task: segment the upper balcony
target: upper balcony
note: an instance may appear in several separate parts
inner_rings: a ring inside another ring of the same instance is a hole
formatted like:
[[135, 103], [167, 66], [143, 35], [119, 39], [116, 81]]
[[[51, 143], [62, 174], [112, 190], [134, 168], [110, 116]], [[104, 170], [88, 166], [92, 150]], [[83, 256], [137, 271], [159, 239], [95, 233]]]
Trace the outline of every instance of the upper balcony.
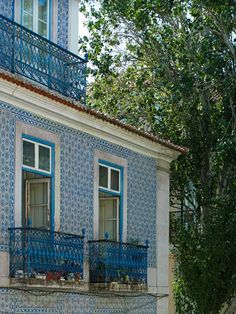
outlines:
[[0, 68], [1, 68], [12, 73], [18, 74], [45, 86], [67, 97], [80, 101], [81, 104], [85, 104], [86, 92], [86, 69], [87, 59], [83, 59], [59, 46], [43, 37], [12, 21], [0, 14]]

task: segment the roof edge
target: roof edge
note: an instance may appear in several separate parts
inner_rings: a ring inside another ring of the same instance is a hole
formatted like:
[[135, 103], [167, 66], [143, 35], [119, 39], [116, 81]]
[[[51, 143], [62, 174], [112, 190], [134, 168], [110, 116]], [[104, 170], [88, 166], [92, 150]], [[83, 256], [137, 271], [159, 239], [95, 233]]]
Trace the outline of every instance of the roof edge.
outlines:
[[117, 126], [154, 142], [162, 145], [166, 147], [174, 150], [183, 154], [189, 152], [188, 148], [172, 143], [171, 141], [138, 129], [130, 125], [122, 123], [117, 119], [108, 116], [100, 112], [93, 109], [87, 108], [79, 102], [63, 96], [58, 93], [42, 87], [25, 79], [23, 79], [17, 75], [5, 71], [1, 69], [0, 72], [0, 78], [1, 78], [17, 85], [55, 101], [81, 112], [86, 113], [97, 118]]

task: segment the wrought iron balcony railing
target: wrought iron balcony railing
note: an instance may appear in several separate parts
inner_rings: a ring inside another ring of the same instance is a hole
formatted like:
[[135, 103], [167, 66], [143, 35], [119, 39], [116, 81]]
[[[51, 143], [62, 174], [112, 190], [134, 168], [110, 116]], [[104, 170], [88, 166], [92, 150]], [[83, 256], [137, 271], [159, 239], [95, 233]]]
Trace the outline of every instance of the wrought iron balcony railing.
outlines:
[[6, 70], [23, 76], [36, 82], [46, 86], [50, 89], [54, 90], [68, 97], [78, 100], [83, 104], [85, 103], [86, 89], [86, 68], [87, 60], [79, 57], [48, 40], [20, 25], [0, 15], [0, 67]]
[[31, 277], [37, 274], [46, 274], [49, 272], [55, 272], [65, 276], [72, 273], [80, 278], [83, 278], [83, 259], [84, 237], [84, 232], [82, 236], [51, 231], [46, 229], [28, 228], [9, 228], [10, 236], [10, 277], [17, 277], [19, 273], [26, 277]]
[[90, 283], [105, 283], [114, 282], [136, 284], [147, 284], [147, 254], [148, 246], [117, 242], [108, 240], [98, 240], [96, 241], [89, 241], [89, 256], [90, 278]]

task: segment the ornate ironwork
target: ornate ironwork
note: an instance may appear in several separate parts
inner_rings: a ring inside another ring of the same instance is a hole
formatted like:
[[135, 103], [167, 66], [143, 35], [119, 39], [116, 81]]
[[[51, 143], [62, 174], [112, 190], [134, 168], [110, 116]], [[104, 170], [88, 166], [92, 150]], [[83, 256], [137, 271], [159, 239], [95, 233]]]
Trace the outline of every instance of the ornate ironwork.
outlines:
[[10, 236], [10, 276], [13, 277], [20, 273], [30, 277], [37, 273], [58, 272], [64, 275], [73, 273], [83, 278], [83, 259], [84, 237], [84, 232], [82, 236], [58, 232], [54, 232], [46, 229], [28, 228], [9, 228]]
[[96, 241], [89, 241], [89, 256], [90, 278], [90, 283], [104, 283], [115, 282], [135, 284], [147, 284], [147, 254], [148, 246], [117, 242], [108, 240], [98, 240]]
[[80, 101], [81, 103], [85, 104], [86, 88], [86, 69], [87, 59], [81, 58], [22, 26], [1, 15], [0, 16], [0, 67], [4, 69], [21, 75], [37, 82], [64, 95]]

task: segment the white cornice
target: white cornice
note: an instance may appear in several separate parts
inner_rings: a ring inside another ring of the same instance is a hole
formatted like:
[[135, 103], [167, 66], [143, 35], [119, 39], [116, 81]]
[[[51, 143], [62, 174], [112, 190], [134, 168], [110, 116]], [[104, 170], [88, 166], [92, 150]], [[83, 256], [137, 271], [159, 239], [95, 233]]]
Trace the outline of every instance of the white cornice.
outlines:
[[34, 114], [75, 129], [103, 139], [112, 143], [117, 144], [134, 151], [157, 159], [165, 160], [170, 162], [178, 157], [181, 153], [138, 135], [113, 124], [83, 112], [78, 111], [41, 95], [16, 85], [3, 79], [0, 79], [0, 100], [16, 107], [29, 111]]

